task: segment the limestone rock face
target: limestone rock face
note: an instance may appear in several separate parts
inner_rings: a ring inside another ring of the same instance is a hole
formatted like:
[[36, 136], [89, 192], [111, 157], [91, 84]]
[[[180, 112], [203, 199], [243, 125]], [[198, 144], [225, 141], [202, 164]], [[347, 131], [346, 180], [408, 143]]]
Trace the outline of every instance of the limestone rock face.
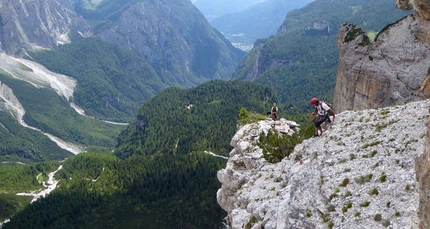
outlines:
[[414, 14], [406, 17], [394, 24], [386, 27], [377, 37], [374, 42], [359, 28], [351, 24], [343, 24], [338, 32], [337, 44], [340, 54], [334, 98], [335, 110], [340, 111], [382, 107], [401, 104], [428, 98], [430, 97], [429, 87], [428, 70], [430, 66], [430, 21], [429, 12], [430, 0], [398, 0], [396, 4], [399, 8], [407, 10], [414, 9]]
[[[357, 111], [345, 111], [336, 115], [336, 121], [329, 126], [322, 136], [305, 140], [295, 148], [288, 158], [284, 158], [281, 162], [273, 164], [265, 161], [262, 155], [262, 149], [257, 146], [257, 139], [252, 137], [271, 128], [264, 122], [241, 127], [233, 138], [231, 144], [235, 148], [231, 151], [226, 167], [218, 172], [218, 178], [222, 185], [217, 194], [218, 203], [228, 214], [226, 221], [231, 229], [249, 229], [326, 228], [429, 228], [430, 216], [430, 204], [428, 198], [430, 166], [429, 136], [427, 126], [429, 115], [430, 99], [409, 103], [405, 105]], [[286, 121], [277, 128], [288, 129]]]
[[63, 42], [67, 42], [66, 34], [72, 28], [81, 31], [85, 31], [88, 27], [84, 19], [77, 16], [69, 10], [65, 8], [55, 0], [5, 0], [0, 2], [0, 11], [1, 23], [0, 32], [1, 36], [0, 40], [1, 44], [1, 48], [5, 53], [14, 55], [23, 48], [42, 47], [49, 48]]
[[415, 30], [419, 25], [415, 16], [409, 16], [389, 27], [379, 35], [375, 42], [371, 42], [369, 38], [358, 28], [350, 24], [344, 24], [339, 31], [337, 42], [340, 51], [338, 72], [334, 96], [335, 110], [340, 111], [382, 107], [401, 104], [426, 98], [426, 82], [427, 72], [430, 65], [430, 53], [429, 44], [417, 38]]
[[[253, 172], [267, 162], [262, 157], [262, 152], [260, 148], [255, 148], [255, 146], [258, 136], [261, 132], [267, 133], [268, 131], [273, 129], [272, 125], [273, 121], [262, 121], [258, 123], [247, 125], [240, 128], [231, 141], [231, 145], [235, 148], [230, 153], [230, 157], [226, 168], [218, 172], [218, 178], [222, 185], [222, 189], [218, 190], [217, 199], [221, 207], [228, 212], [229, 212], [235, 209], [235, 205], [237, 200], [235, 195], [238, 191], [239, 187], [249, 182]], [[284, 119], [280, 119], [275, 127], [279, 133], [293, 135], [297, 130], [291, 128], [291, 126], [298, 126], [298, 124], [292, 121], [288, 121]], [[247, 203], [240, 203], [245, 205]]]
[[430, 0], [397, 0], [396, 5], [399, 8], [405, 10], [409, 10], [413, 9], [419, 16], [426, 20], [430, 20]]

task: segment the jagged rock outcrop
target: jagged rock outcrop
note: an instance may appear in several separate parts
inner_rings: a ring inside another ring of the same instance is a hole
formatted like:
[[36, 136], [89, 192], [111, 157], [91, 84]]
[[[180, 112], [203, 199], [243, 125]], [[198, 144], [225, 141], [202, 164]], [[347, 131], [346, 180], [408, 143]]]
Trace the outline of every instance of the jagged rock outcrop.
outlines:
[[[385, 28], [379, 33], [374, 42], [366, 35], [364, 31], [351, 24], [343, 24], [339, 30], [337, 41], [337, 45], [339, 49], [339, 61], [336, 85], [334, 93], [334, 102], [336, 111], [353, 110], [390, 106], [429, 98], [429, 77], [427, 73], [430, 67], [430, 18], [428, 18], [426, 8], [414, 7], [398, 0], [397, 5], [404, 9], [415, 9], [414, 13]], [[417, 4], [421, 6], [427, 5]]]
[[358, 111], [346, 111], [336, 115], [336, 120], [321, 137], [308, 139], [296, 146], [294, 151], [290, 156], [275, 164], [269, 163], [262, 158], [262, 151], [256, 144], [257, 139], [249, 137], [263, 131], [267, 131], [270, 127], [262, 128], [265, 121], [241, 127], [231, 141], [234, 148], [231, 152], [226, 167], [218, 172], [218, 178], [222, 185], [217, 194], [219, 205], [228, 212], [227, 221], [231, 229], [248, 228], [252, 229], [325, 228], [428, 228], [429, 223], [428, 210], [430, 205], [427, 197], [429, 182], [427, 177], [429, 169], [428, 163], [429, 151], [423, 147], [429, 142], [427, 123], [429, 115], [430, 100], [424, 100], [404, 105]]
[[405, 10], [414, 10], [419, 16], [419, 17], [424, 19], [425, 20], [430, 20], [430, 0], [397, 0], [396, 5], [399, 8]]
[[67, 42], [67, 34], [71, 28], [80, 31], [85, 32], [88, 28], [86, 21], [61, 5], [55, 0], [5, 0], [0, 2], [0, 18], [1, 22], [0, 35], [1, 49], [6, 53], [10, 55], [20, 54], [17, 52], [23, 49], [30, 49], [36, 47], [52, 47], [60, 43]]
[[[222, 183], [222, 187], [217, 194], [217, 199], [221, 207], [228, 212], [230, 212], [236, 208], [236, 193], [238, 192], [238, 188], [249, 182], [249, 180], [255, 169], [266, 162], [262, 157], [262, 153], [260, 150], [255, 154], [253, 149], [260, 133], [266, 133], [273, 128], [273, 121], [266, 120], [258, 123], [247, 125], [240, 127], [238, 131], [232, 139], [231, 144], [234, 148], [230, 153], [226, 169], [222, 170], [218, 172], [218, 180]], [[281, 134], [287, 134], [292, 135], [297, 131], [289, 127], [291, 126], [298, 126], [297, 123], [283, 119], [281, 119], [275, 127]]]

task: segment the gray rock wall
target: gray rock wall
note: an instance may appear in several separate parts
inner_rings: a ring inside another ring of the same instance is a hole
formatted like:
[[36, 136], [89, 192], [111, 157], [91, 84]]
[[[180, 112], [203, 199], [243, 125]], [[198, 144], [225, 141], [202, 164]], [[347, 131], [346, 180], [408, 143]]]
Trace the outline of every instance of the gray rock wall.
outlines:
[[338, 36], [337, 43], [340, 52], [339, 59], [339, 64], [333, 102], [337, 111], [352, 110], [359, 110], [369, 108], [376, 108], [404, 104], [408, 102], [420, 100], [427, 98], [426, 94], [423, 93], [427, 80], [427, 72], [430, 66], [430, 53], [429, 44], [418, 39], [416, 35], [419, 25], [416, 16], [409, 16], [385, 29], [377, 38], [376, 42], [370, 41], [365, 32], [351, 24], [345, 24], [340, 28]]
[[83, 31], [87, 29], [87, 24], [83, 19], [75, 15], [69, 10], [60, 5], [56, 0], [23, 0], [19, 1], [13, 0], [5, 0], [0, 2], [0, 11], [1, 25], [0, 30], [1, 36], [0, 40], [1, 44], [1, 49], [6, 53], [12, 55], [17, 55], [20, 50], [35, 47], [52, 47], [58, 44], [64, 36], [72, 28], [78, 29]]

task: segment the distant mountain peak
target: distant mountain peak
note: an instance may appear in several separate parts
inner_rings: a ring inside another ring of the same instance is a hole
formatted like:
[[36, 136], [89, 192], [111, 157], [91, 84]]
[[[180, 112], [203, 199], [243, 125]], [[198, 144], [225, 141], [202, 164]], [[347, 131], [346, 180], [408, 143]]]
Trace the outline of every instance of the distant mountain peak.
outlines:
[[26, 0], [20, 1], [6, 0], [2, 2], [0, 9], [0, 14], [2, 22], [1, 33], [1, 48], [5, 53], [14, 55], [22, 49], [30, 49], [34, 47], [43, 47], [47, 48], [55, 46], [60, 43], [67, 41], [67, 33], [72, 29], [76, 29], [79, 31], [86, 31], [88, 27], [87, 23], [83, 19], [64, 7], [55, 0], [47, 0], [43, 1], [39, 0]]

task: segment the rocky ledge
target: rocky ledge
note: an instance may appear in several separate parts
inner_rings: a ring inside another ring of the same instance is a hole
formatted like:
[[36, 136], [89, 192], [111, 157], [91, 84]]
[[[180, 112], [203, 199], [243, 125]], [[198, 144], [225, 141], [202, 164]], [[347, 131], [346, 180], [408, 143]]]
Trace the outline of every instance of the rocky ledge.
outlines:
[[[226, 167], [218, 172], [218, 178], [222, 185], [217, 194], [218, 203], [228, 213], [227, 222], [231, 229], [248, 228], [280, 229], [295, 228], [420, 228], [424, 228], [426, 224], [426, 208], [429, 204], [425, 193], [429, 185], [425, 177], [428, 172], [428, 153], [425, 147], [428, 143], [427, 126], [430, 101], [425, 100], [404, 105], [358, 111], [346, 111], [336, 115], [336, 120], [321, 137], [308, 139], [296, 146], [294, 152], [275, 165], [264, 160], [262, 151], [257, 145], [259, 133], [268, 131], [272, 128], [267, 120], [241, 127], [233, 138], [231, 144], [234, 148], [231, 152]], [[293, 134], [294, 122], [283, 120], [275, 128], [284, 133]]]

